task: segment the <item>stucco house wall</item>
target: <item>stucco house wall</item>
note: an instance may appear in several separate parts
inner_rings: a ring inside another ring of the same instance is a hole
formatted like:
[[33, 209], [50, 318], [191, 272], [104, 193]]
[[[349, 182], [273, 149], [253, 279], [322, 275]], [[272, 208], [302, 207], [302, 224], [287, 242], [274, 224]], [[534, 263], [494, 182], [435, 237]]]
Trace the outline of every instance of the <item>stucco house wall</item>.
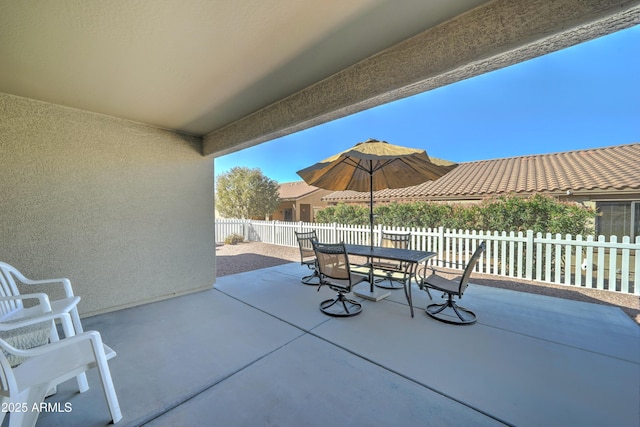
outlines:
[[310, 218], [309, 222], [315, 222], [315, 215], [316, 211], [324, 208], [329, 205], [321, 199], [328, 194], [332, 193], [332, 191], [320, 189], [312, 193], [295, 199], [296, 200], [289, 199], [283, 200], [271, 216], [270, 220], [276, 220], [285, 221], [285, 215], [284, 211], [288, 209], [292, 209], [292, 221], [301, 221], [302, 207], [301, 205], [310, 205], [309, 219]]
[[298, 220], [300, 220], [303, 213], [303, 209], [306, 209], [306, 206], [301, 205], [309, 205], [310, 211], [308, 214], [311, 222], [316, 222], [315, 214], [317, 211], [327, 207], [328, 206], [326, 202], [322, 201], [322, 197], [330, 193], [330, 190], [322, 190], [322, 189], [307, 196], [303, 197], [296, 202], [296, 212]]
[[212, 287], [215, 279], [215, 262], [213, 159], [201, 156], [200, 140], [195, 138], [133, 122], [0, 93], [0, 243], [0, 260], [12, 264], [30, 278], [68, 277], [81, 301], [78, 308], [84, 316], [118, 309]]

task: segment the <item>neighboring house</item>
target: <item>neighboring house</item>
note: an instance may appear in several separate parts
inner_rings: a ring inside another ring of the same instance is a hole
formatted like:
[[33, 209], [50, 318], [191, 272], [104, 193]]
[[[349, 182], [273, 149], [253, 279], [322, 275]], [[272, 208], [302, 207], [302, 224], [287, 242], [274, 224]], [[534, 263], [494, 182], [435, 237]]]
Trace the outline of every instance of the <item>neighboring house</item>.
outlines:
[[[375, 203], [422, 201], [476, 202], [488, 197], [510, 194], [529, 195], [539, 193], [574, 201], [598, 208], [600, 214], [596, 222], [597, 234], [635, 237], [640, 234], [640, 160], [640, 143], [628, 144], [601, 148], [469, 162], [462, 163], [451, 172], [437, 180], [406, 188], [374, 192]], [[329, 204], [346, 203], [366, 204], [370, 194], [350, 191], [333, 192], [322, 199]]]
[[279, 188], [279, 194], [281, 203], [271, 217], [272, 220], [314, 222], [315, 220], [315, 215], [317, 211], [328, 206], [327, 203], [322, 200], [323, 196], [330, 194], [332, 190], [325, 190], [309, 185], [303, 181], [282, 183]]

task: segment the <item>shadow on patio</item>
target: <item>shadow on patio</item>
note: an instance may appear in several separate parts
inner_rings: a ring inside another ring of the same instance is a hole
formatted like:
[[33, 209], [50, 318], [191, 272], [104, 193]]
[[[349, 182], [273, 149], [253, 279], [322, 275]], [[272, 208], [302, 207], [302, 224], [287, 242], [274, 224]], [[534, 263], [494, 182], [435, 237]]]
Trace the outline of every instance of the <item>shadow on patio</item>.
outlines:
[[[462, 302], [478, 314], [478, 323], [471, 326], [452, 326], [430, 319], [423, 310], [429, 297], [414, 287], [415, 318], [411, 318], [402, 290], [379, 302], [363, 301], [363, 313], [350, 319], [330, 318], [318, 311], [319, 301], [332, 295], [330, 289], [301, 285], [298, 279], [308, 271], [297, 262], [218, 278], [213, 290], [84, 319], [85, 328], [101, 331], [104, 341], [119, 353], [110, 363], [124, 417], [119, 426], [225, 425], [230, 426], [280, 425], [287, 426], [365, 425], [370, 426], [406, 425], [629, 426], [640, 426], [640, 327], [617, 308], [481, 286], [471, 285]], [[109, 415], [95, 371], [90, 374], [91, 390], [79, 395], [74, 380], [63, 384], [49, 402], [71, 402], [71, 413], [41, 413], [38, 426], [95, 426], [109, 423]]]

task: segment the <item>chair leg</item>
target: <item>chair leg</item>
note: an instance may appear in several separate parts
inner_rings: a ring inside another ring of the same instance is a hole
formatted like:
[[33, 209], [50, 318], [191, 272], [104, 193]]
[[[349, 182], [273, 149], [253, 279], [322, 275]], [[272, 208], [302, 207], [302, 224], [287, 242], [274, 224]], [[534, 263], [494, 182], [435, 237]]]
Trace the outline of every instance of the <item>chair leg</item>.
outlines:
[[[472, 311], [458, 305], [456, 303], [453, 299], [453, 295], [448, 293], [448, 298], [445, 303], [437, 304], [431, 304], [426, 307], [426, 311], [429, 316], [439, 321], [451, 324], [471, 324], [475, 323], [477, 319], [476, 315]], [[459, 320], [456, 320], [453, 316], [443, 315], [438, 315], [448, 308], [451, 308]]]
[[[8, 397], [4, 396], [0, 396], [0, 405], [2, 405], [2, 408], [5, 408], [10, 401], [10, 400]], [[2, 425], [2, 424], [7, 413], [8, 412], [2, 411], [0, 411], [0, 425]]]
[[428, 295], [430, 300], [433, 300], [428, 286], [421, 284], [421, 282], [416, 275], [416, 281], [418, 285], [419, 289], [426, 291]]
[[[317, 270], [314, 270], [312, 274], [305, 276], [301, 279], [301, 282], [306, 285], [310, 285], [317, 286], [319, 283], [320, 276]], [[318, 279], [317, 281], [311, 281], [315, 278], [319, 278]]]
[[[471, 324], [476, 322], [477, 318], [474, 312], [470, 310], [458, 305], [453, 301], [452, 306], [454, 311], [460, 320], [464, 324]], [[465, 313], [466, 317], [462, 315], [461, 312]]]
[[34, 427], [38, 419], [40, 413], [37, 409], [42, 402], [44, 402], [46, 392], [49, 387], [46, 385], [35, 386], [27, 389], [22, 392], [17, 402], [26, 404], [27, 411], [22, 411], [12, 412], [9, 417], [9, 427]]
[[72, 309], [71, 313], [71, 317], [75, 332], [77, 334], [84, 332], [80, 319], [77, 307], [76, 307]]
[[[404, 284], [389, 277], [383, 277], [385, 278], [380, 278], [376, 280], [375, 281], [375, 286], [385, 289], [400, 289], [404, 288]], [[382, 284], [386, 282], [387, 282], [388, 280], [388, 284]], [[396, 285], [393, 285], [395, 281]]]
[[320, 306], [322, 311], [323, 311], [331, 307], [340, 301], [339, 298], [335, 298], [335, 299], [326, 300], [322, 302]]
[[112, 419], [112, 421], [114, 424], [122, 419], [122, 415], [119, 403], [112, 380], [110, 372], [108, 366], [106, 362], [102, 368], [98, 367], [99, 369], [100, 375], [102, 382], [103, 389], [107, 402]]
[[122, 415], [118, 399], [116, 394], [106, 356], [104, 352], [104, 348], [101, 339], [91, 341], [96, 357], [96, 364], [100, 377], [105, 397], [106, 398], [110, 413], [114, 424], [122, 419]]
[[[354, 316], [358, 314], [362, 311], [362, 305], [358, 302], [354, 300], [346, 298], [346, 296], [342, 293], [338, 293], [336, 298], [323, 301], [320, 304], [320, 310], [324, 313], [331, 316], [336, 317], [345, 317]], [[333, 311], [328, 309], [340, 302], [344, 310], [343, 312], [339, 311]], [[351, 310], [350, 308], [346, 305], [351, 305]]]
[[[65, 337], [70, 337], [83, 332], [82, 327], [80, 323], [79, 317], [76, 309], [71, 311], [71, 316], [67, 315], [61, 316], [60, 320]], [[78, 385], [79, 392], [83, 393], [89, 390], [89, 387], [87, 378], [86, 373], [83, 372], [76, 377]], [[57, 341], [59, 338], [56, 331], [55, 338], [52, 333], [52, 341]], [[74, 312], [77, 319], [77, 326], [74, 320]], [[55, 323], [54, 328], [55, 330]]]

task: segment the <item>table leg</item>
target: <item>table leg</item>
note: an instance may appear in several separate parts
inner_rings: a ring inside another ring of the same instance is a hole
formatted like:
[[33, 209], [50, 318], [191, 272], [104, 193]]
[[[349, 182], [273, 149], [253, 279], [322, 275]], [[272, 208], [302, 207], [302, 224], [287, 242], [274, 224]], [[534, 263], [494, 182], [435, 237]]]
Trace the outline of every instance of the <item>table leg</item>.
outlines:
[[411, 284], [413, 276], [415, 273], [415, 267], [416, 263], [407, 263], [405, 269], [405, 276], [404, 289], [408, 304], [410, 309], [411, 317], [414, 318], [414, 312], [412, 302], [412, 297]]

